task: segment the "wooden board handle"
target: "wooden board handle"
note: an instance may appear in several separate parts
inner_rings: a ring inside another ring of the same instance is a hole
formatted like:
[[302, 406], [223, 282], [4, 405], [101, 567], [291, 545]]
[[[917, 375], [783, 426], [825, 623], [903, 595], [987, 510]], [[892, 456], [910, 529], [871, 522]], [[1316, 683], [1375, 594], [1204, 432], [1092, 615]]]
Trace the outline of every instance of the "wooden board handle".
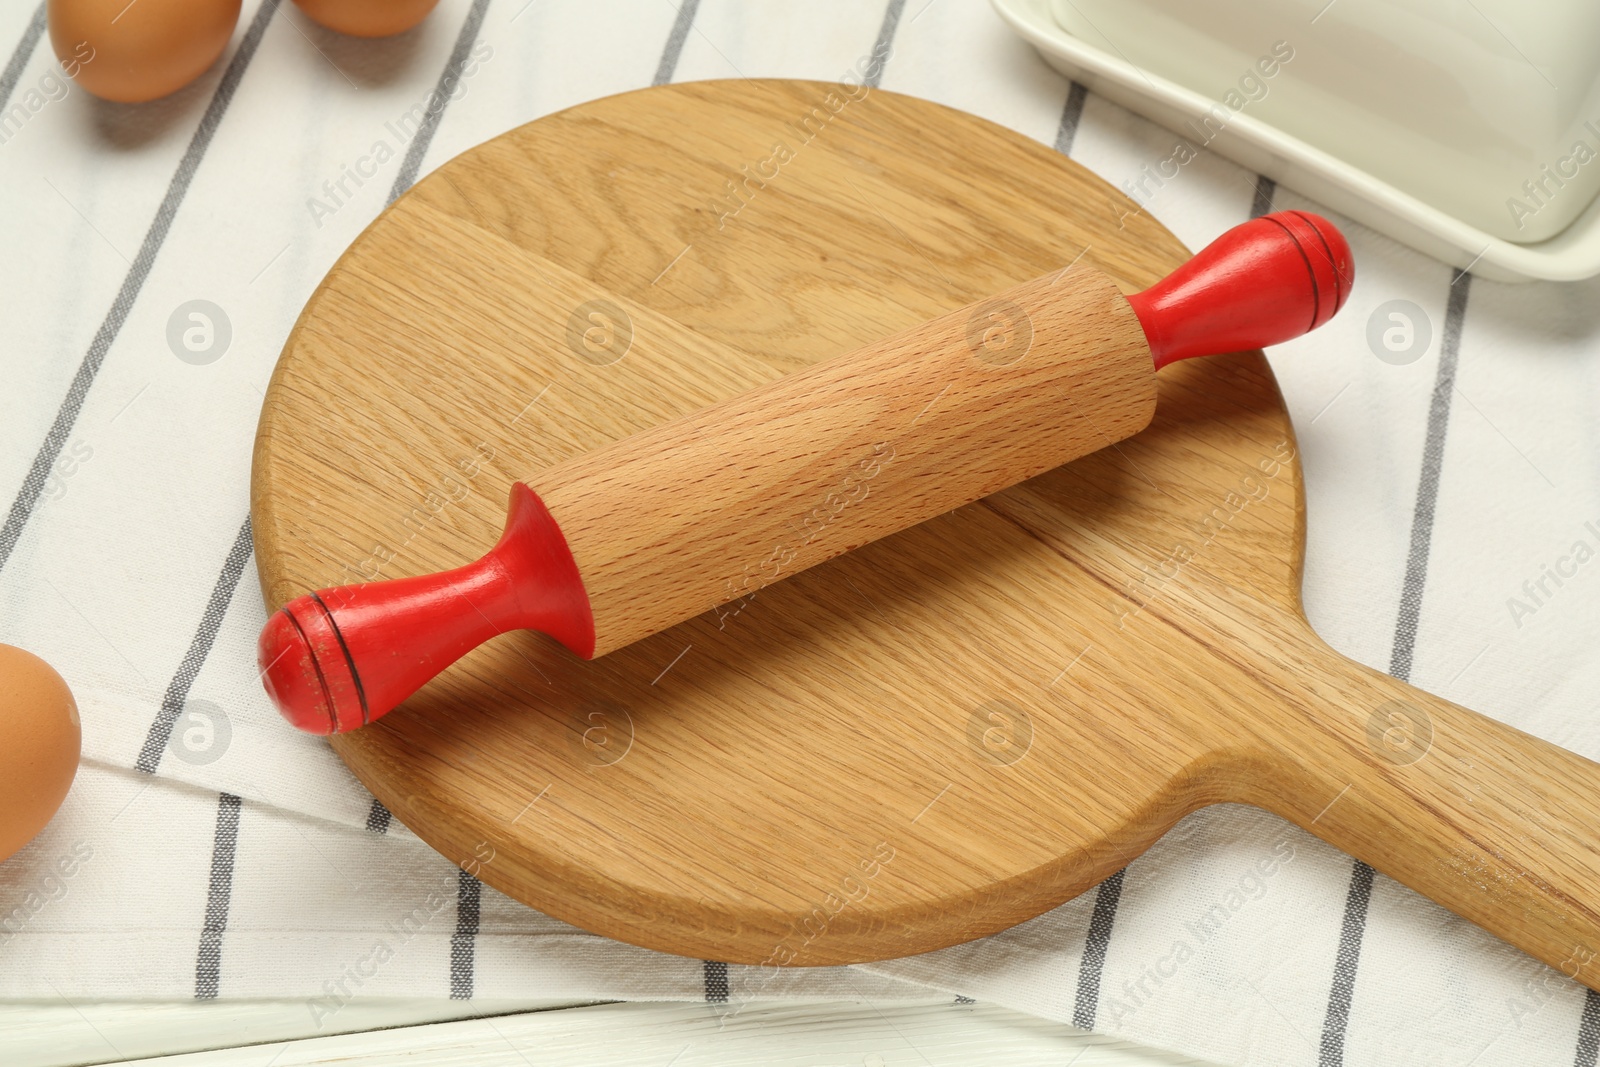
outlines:
[[1290, 761], [1250, 773], [1230, 773], [1235, 798], [1275, 812], [1587, 986], [1600, 987], [1600, 764], [1327, 651], [1309, 670], [1305, 694], [1292, 702], [1317, 728], [1285, 730], [1279, 741]]
[[[541, 472], [528, 482], [554, 520], [525, 527], [541, 542], [517, 547], [506, 539], [478, 564], [439, 576], [328, 589], [292, 601], [264, 627], [258, 653], [267, 691], [294, 725], [323, 734], [355, 728], [383, 715], [475, 644], [509, 628], [542, 628], [582, 656], [602, 655], [715, 608], [735, 617], [764, 586], [1129, 437], [1149, 424], [1155, 405], [1154, 363], [1282, 341], [1327, 321], [1349, 293], [1349, 247], [1327, 221], [1294, 211], [1255, 220], [1230, 231], [1154, 288], [1126, 299], [1107, 276], [1088, 266], [1064, 269]], [[527, 568], [537, 559], [557, 568], [561, 579]]]

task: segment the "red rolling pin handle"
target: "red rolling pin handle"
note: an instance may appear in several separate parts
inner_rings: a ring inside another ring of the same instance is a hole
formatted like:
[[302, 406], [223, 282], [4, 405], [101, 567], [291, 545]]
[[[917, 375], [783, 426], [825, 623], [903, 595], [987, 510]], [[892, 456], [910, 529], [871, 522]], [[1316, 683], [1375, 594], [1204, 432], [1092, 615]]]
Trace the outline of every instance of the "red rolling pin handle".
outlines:
[[1128, 298], [1144, 330], [1157, 369], [1189, 357], [1262, 348], [1297, 337], [1325, 323], [1346, 302], [1354, 278], [1350, 249], [1342, 235], [1325, 219], [1305, 212], [1285, 211], [1263, 216], [1232, 228], [1155, 286]]
[[595, 641], [590, 603], [563, 535], [538, 496], [523, 483], [512, 486], [507, 525], [497, 545], [479, 561], [442, 573], [328, 589], [295, 599], [270, 617], [259, 639], [259, 662], [267, 691], [284, 716], [302, 730], [325, 735], [355, 729], [391, 710], [451, 663], [493, 636], [521, 628], [545, 632], [587, 659]]
[[[516, 629], [541, 630], [586, 659], [596, 646], [596, 624], [578, 567], [556, 520], [528, 485], [513, 485], [508, 523], [498, 545], [478, 562], [439, 574], [327, 589], [293, 600], [269, 619], [259, 639], [259, 662], [267, 691], [287, 719], [302, 730], [325, 734], [357, 729], [394, 708], [447, 666], [490, 637]], [[1292, 339], [1327, 321], [1347, 299], [1353, 275], [1349, 247], [1333, 225], [1314, 215], [1292, 211], [1263, 216], [1230, 230], [1157, 285], [1128, 298], [1148, 341], [1155, 368], [1192, 356], [1253, 349]]]

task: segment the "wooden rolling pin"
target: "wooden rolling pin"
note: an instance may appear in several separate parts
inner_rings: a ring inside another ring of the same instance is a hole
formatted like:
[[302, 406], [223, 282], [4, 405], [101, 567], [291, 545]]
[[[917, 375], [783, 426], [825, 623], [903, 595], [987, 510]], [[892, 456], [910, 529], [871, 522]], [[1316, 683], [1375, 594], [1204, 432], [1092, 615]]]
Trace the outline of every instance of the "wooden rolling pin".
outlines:
[[384, 715], [471, 648], [498, 634], [522, 627], [546, 632], [583, 658], [604, 654], [712, 609], [735, 615], [763, 586], [1136, 434], [1154, 417], [1156, 369], [1186, 357], [1253, 349], [1297, 337], [1331, 318], [1349, 294], [1353, 273], [1348, 245], [1331, 224], [1315, 215], [1289, 210], [1232, 229], [1150, 290], [1125, 298], [1107, 276], [1085, 265], [1065, 269], [556, 466], [512, 488], [509, 520], [497, 546], [477, 562], [445, 573], [325, 589], [295, 599], [270, 618], [259, 639], [260, 665], [267, 690], [286, 718], [303, 730], [324, 734], [354, 729]]

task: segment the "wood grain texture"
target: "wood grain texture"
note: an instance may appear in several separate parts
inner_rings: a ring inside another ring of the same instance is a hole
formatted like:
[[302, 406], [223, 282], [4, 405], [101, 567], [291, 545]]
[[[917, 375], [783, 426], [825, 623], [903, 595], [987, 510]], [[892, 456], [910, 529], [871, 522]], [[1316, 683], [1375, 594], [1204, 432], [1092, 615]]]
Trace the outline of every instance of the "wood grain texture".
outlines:
[[744, 611], [764, 587], [851, 550], [973, 501], [1132, 435], [1147, 426], [1155, 409], [1155, 376], [1143, 331], [1127, 301], [1107, 276], [1086, 266], [1070, 272], [1059, 271], [622, 440], [544, 470], [527, 480], [553, 513], [578, 564], [594, 613], [596, 657], [712, 609], [724, 621]]
[[[579, 926], [666, 951], [733, 961], [820, 965], [912, 954], [991, 933], [1037, 914], [1111, 875], [1197, 806], [1235, 800], [1274, 810], [1594, 987], [1600, 924], [1594, 764], [1338, 657], [1310, 631], [1299, 606], [1304, 507], [1293, 433], [1264, 359], [1254, 353], [1176, 364], [1160, 374], [1155, 422], [1139, 436], [767, 587], [735, 615], [711, 613], [588, 663], [534, 633], [509, 634], [477, 650], [380, 723], [332, 741], [361, 779], [421, 837], [496, 887]], [[477, 556], [496, 539], [510, 482], [1074, 262], [1092, 263], [1129, 292], [1150, 285], [1187, 255], [1167, 233], [1112, 189], [1046, 148], [972, 117], [897, 95], [793, 81], [671, 86], [585, 104], [497, 138], [439, 169], [389, 210], [330, 272], [288, 342], [262, 412], [253, 498], [257, 555], [270, 608], [309, 588], [444, 569]], [[778, 145], [787, 157], [763, 184], [729, 192]]]

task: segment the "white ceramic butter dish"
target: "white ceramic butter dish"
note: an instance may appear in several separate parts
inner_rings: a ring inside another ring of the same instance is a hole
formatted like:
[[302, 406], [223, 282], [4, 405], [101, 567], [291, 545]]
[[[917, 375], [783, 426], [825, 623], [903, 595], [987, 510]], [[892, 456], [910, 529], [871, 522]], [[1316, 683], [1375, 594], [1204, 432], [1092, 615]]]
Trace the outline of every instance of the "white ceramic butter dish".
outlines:
[[[1428, 254], [1486, 277], [1504, 280], [1585, 278], [1600, 272], [1600, 6], [1591, 0], [1546, 0], [1534, 9], [1510, 0], [1051, 0], [991, 0], [1001, 17], [1057, 69], [1096, 92], [1173, 130], [1187, 150], [1217, 152]], [[1129, 194], [1142, 197], [1136, 177]]]

